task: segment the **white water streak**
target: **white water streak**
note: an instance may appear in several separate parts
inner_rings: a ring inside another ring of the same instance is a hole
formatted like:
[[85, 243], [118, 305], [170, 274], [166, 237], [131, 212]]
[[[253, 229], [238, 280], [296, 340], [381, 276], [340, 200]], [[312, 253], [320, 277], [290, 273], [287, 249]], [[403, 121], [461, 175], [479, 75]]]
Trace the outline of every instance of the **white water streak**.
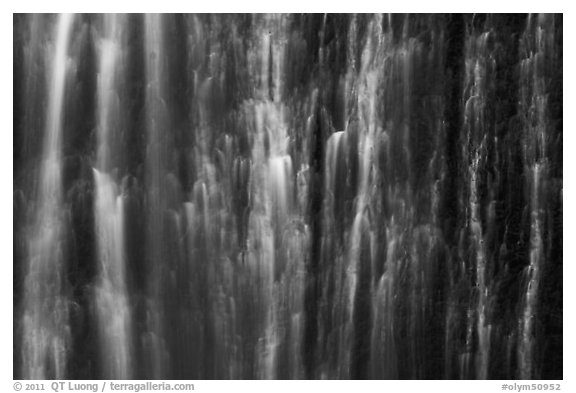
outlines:
[[39, 195], [39, 202], [28, 247], [28, 270], [25, 282], [25, 291], [23, 325], [23, 367], [25, 379], [65, 378], [66, 374], [66, 358], [70, 346], [69, 305], [66, 293], [65, 264], [64, 250], [65, 244], [65, 227], [62, 200], [62, 124], [68, 62], [68, 46], [70, 33], [74, 18], [68, 14], [64, 14], [59, 17], [56, 27], [56, 37], [54, 50], [48, 53], [52, 55], [46, 126], [46, 130], [42, 153]]
[[100, 57], [98, 81], [98, 146], [97, 167], [94, 171], [96, 192], [95, 205], [95, 217], [98, 263], [99, 270], [95, 290], [95, 298], [103, 378], [130, 379], [132, 375], [131, 365], [132, 359], [132, 316], [126, 284], [126, 266], [124, 230], [124, 202], [114, 178], [108, 172], [115, 166], [112, 157], [117, 148], [112, 137], [119, 132], [120, 112], [117, 93], [118, 81], [121, 65], [121, 39], [123, 18], [117, 15], [105, 15], [105, 36], [100, 43]]

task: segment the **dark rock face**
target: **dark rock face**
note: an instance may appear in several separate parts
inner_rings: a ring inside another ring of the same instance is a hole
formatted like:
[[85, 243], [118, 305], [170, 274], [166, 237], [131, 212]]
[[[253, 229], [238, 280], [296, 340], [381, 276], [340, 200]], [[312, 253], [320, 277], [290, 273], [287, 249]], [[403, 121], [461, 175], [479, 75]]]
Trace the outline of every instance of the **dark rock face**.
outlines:
[[14, 15], [14, 378], [35, 379], [289, 379], [562, 379], [562, 188], [562, 15]]

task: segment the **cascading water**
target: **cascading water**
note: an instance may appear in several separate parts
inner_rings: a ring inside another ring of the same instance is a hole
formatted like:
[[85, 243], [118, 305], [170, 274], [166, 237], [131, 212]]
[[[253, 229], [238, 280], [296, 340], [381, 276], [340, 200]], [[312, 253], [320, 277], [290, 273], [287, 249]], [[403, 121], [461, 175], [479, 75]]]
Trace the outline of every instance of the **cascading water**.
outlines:
[[555, 179], [549, 171], [556, 170], [553, 160], [560, 151], [557, 138], [552, 131], [554, 118], [550, 116], [550, 101], [551, 91], [546, 79], [559, 68], [554, 26], [554, 15], [531, 15], [528, 20], [526, 29], [520, 47], [521, 58], [520, 65], [520, 110], [524, 115], [527, 126], [524, 130], [526, 142], [523, 146], [524, 175], [527, 179], [526, 192], [528, 202], [529, 226], [529, 264], [523, 269], [525, 278], [520, 319], [518, 353], [519, 377], [525, 379], [537, 377], [538, 373], [534, 366], [535, 354], [536, 319], [539, 305], [539, 293], [545, 261], [549, 258], [550, 246], [547, 241], [544, 226], [550, 214], [553, 198], [558, 198], [559, 189], [557, 184], [549, 184]]
[[132, 314], [126, 280], [126, 271], [124, 225], [124, 201], [122, 191], [114, 172], [117, 166], [119, 153], [117, 140], [122, 126], [122, 108], [119, 90], [123, 74], [122, 50], [123, 36], [123, 17], [115, 15], [103, 17], [103, 35], [98, 43], [100, 60], [98, 71], [97, 112], [98, 126], [96, 167], [94, 171], [95, 202], [95, 227], [97, 242], [99, 271], [94, 295], [98, 324], [100, 356], [105, 378], [127, 379], [131, 378], [132, 344]]
[[44, 135], [41, 153], [41, 160], [34, 191], [36, 195], [32, 221], [27, 238], [26, 273], [24, 287], [24, 308], [22, 318], [22, 370], [24, 378], [35, 379], [62, 378], [66, 375], [67, 352], [70, 346], [69, 307], [65, 249], [66, 235], [66, 210], [63, 205], [62, 172], [62, 131], [64, 99], [66, 87], [67, 73], [69, 67], [68, 46], [74, 17], [70, 15], [60, 15], [55, 27], [55, 39], [46, 50], [53, 55], [48, 62], [47, 70], [49, 83]]
[[414, 379], [562, 378], [562, 15], [157, 15], [16, 15], [14, 19], [14, 226], [15, 378], [148, 379], [331, 379], [335, 378]]

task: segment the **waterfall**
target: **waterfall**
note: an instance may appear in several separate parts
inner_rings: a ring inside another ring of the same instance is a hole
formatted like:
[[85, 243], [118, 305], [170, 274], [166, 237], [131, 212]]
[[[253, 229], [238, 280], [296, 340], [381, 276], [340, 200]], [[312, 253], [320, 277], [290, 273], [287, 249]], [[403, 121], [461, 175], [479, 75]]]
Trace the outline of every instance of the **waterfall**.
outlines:
[[104, 34], [99, 43], [100, 57], [98, 80], [97, 102], [98, 108], [98, 134], [96, 167], [94, 171], [96, 194], [94, 208], [99, 266], [99, 274], [94, 293], [101, 353], [102, 374], [105, 378], [128, 379], [132, 377], [132, 319], [130, 302], [126, 279], [126, 271], [124, 227], [124, 199], [121, 188], [114, 176], [114, 171], [118, 164], [119, 138], [122, 132], [122, 107], [118, 90], [123, 72], [122, 55], [123, 17], [114, 15], [104, 17]]
[[536, 321], [539, 304], [538, 298], [546, 256], [544, 252], [546, 248], [544, 230], [547, 211], [551, 208], [551, 199], [548, 193], [551, 187], [548, 183], [552, 155], [556, 153], [550, 145], [555, 142], [550, 134], [551, 122], [549, 104], [550, 89], [545, 80], [557, 66], [553, 31], [554, 15], [530, 15], [526, 30], [522, 38], [521, 51], [520, 74], [521, 84], [519, 109], [525, 117], [528, 126], [524, 129], [525, 144], [523, 151], [524, 170], [527, 181], [527, 191], [530, 227], [529, 234], [529, 263], [523, 272], [525, 279], [519, 326], [519, 335], [518, 358], [519, 368], [518, 377], [524, 379], [539, 377], [538, 369], [534, 367], [535, 353]]
[[22, 367], [24, 377], [31, 379], [63, 378], [66, 374], [68, 352], [70, 348], [69, 308], [68, 287], [66, 276], [66, 257], [65, 253], [66, 231], [66, 213], [63, 201], [62, 178], [62, 153], [63, 111], [65, 98], [67, 71], [69, 67], [68, 45], [74, 19], [73, 15], [66, 14], [59, 17], [55, 27], [55, 40], [51, 45], [49, 65], [49, 85], [41, 161], [41, 166], [38, 172], [37, 198], [33, 220], [28, 238], [27, 263], [23, 320]]
[[[490, 326], [488, 318], [490, 304], [491, 290], [487, 285], [488, 263], [486, 252], [486, 234], [487, 230], [483, 225], [480, 197], [480, 182], [479, 178], [486, 167], [488, 138], [492, 138], [487, 110], [488, 88], [494, 77], [495, 59], [489, 48], [490, 30], [469, 38], [466, 49], [466, 71], [464, 93], [466, 101], [464, 105], [465, 109], [463, 130], [464, 134], [462, 139], [466, 141], [462, 155], [467, 158], [469, 190], [466, 229], [469, 233], [473, 255], [472, 260], [474, 268], [473, 290], [477, 299], [474, 312], [469, 314], [469, 332], [475, 331], [478, 341], [478, 347], [476, 365], [476, 378], [487, 379], [490, 344]], [[471, 336], [467, 336], [467, 347], [472, 348]], [[489, 227], [492, 223], [493, 217], [488, 216], [486, 222]], [[467, 363], [461, 368], [463, 373], [469, 372]], [[466, 354], [465, 362], [470, 361], [469, 354]], [[488, 215], [494, 214], [489, 210]], [[491, 197], [489, 203], [493, 203]]]
[[98, 15], [19, 15], [14, 17], [14, 302], [15, 378], [42, 379], [562, 379], [562, 15], [229, 14]]

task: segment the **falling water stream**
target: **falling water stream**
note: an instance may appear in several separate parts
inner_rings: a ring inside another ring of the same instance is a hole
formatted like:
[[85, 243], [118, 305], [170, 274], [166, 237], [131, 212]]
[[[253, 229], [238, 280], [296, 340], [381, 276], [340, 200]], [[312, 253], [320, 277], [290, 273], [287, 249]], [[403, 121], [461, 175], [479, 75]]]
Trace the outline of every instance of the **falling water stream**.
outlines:
[[159, 15], [14, 15], [14, 272], [14, 378], [41, 379], [505, 379], [562, 379], [562, 15]]
[[48, 85], [45, 129], [41, 153], [41, 162], [35, 192], [35, 204], [30, 232], [27, 236], [28, 271], [25, 278], [24, 307], [22, 318], [22, 339], [23, 358], [26, 368], [22, 370], [24, 378], [37, 379], [45, 379], [51, 375], [57, 378], [64, 378], [67, 364], [67, 352], [70, 348], [69, 303], [65, 272], [66, 268], [64, 251], [66, 242], [65, 209], [63, 205], [62, 174], [62, 128], [64, 100], [68, 70], [71, 66], [68, 55], [68, 48], [73, 20], [72, 15], [60, 15], [55, 25], [53, 46], [46, 49], [50, 58], [47, 63]]
[[97, 242], [98, 276], [94, 294], [97, 313], [100, 354], [105, 370], [105, 374], [111, 378], [126, 379], [131, 378], [132, 346], [132, 319], [126, 280], [126, 271], [124, 223], [124, 199], [122, 195], [122, 186], [113, 172], [118, 155], [116, 139], [122, 124], [121, 104], [118, 89], [119, 80], [122, 74], [123, 16], [112, 15], [103, 17], [103, 35], [97, 43], [100, 60], [98, 71], [97, 104], [97, 142], [96, 165], [94, 169], [95, 205], [94, 217]]

